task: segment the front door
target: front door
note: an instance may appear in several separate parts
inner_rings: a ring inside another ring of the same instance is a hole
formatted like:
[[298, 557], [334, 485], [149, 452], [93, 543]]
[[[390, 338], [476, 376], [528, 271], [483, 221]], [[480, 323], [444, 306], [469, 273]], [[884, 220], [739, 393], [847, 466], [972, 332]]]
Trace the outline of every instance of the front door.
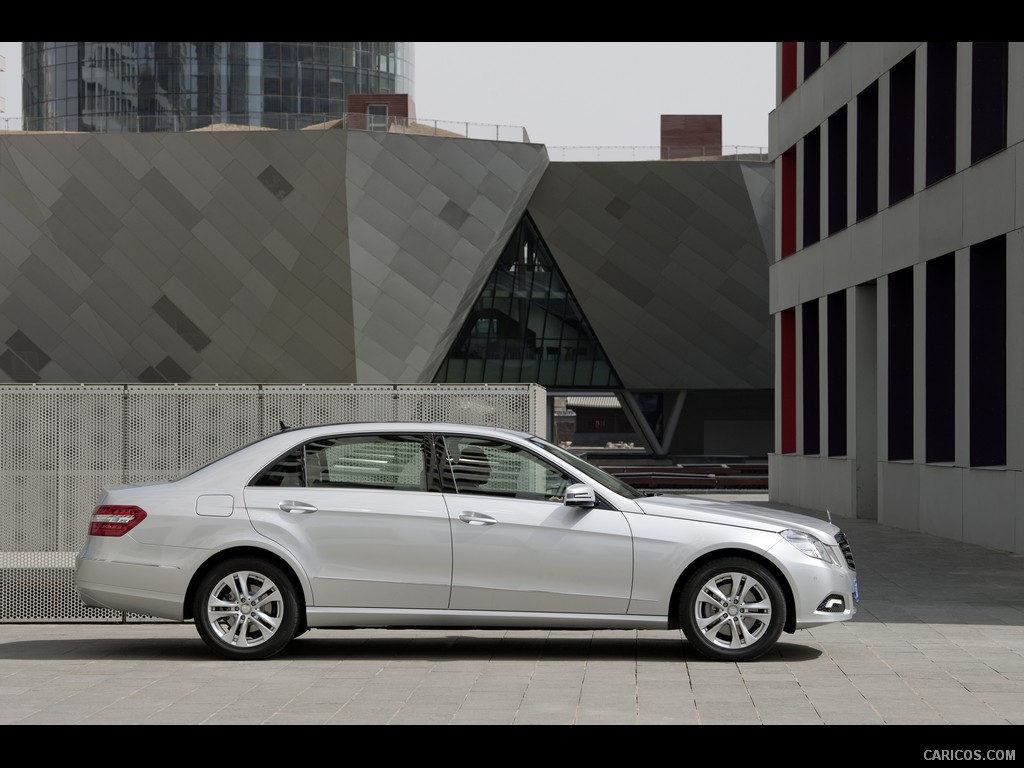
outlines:
[[562, 499], [566, 486], [579, 481], [532, 452], [511, 443], [454, 435], [444, 437], [451, 471], [446, 471], [445, 495], [451, 517], [453, 548], [453, 575], [451, 607], [457, 610], [565, 613], [578, 614], [625, 614], [631, 594], [633, 563], [631, 531], [623, 514], [615, 509], [566, 507]]

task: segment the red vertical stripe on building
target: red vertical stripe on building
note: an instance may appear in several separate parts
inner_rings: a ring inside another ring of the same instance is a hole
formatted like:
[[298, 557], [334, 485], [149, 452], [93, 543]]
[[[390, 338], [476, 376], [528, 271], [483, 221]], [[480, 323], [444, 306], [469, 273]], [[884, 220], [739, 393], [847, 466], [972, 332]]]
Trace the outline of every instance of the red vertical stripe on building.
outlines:
[[780, 157], [781, 167], [781, 194], [780, 198], [781, 212], [781, 249], [780, 258], [784, 258], [796, 252], [796, 209], [797, 205], [796, 170], [797, 166], [796, 153], [796, 147], [792, 147]]
[[796, 453], [796, 336], [795, 309], [791, 308], [781, 311], [781, 382], [780, 387], [781, 453]]
[[796, 89], [797, 83], [797, 42], [782, 42], [782, 68], [781, 99], [784, 100]]

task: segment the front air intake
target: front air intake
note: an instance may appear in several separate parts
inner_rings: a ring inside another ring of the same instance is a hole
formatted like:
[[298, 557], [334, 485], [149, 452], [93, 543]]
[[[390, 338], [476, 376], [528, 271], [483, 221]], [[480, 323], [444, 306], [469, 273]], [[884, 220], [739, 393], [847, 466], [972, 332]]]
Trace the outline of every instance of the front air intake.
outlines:
[[843, 613], [846, 609], [845, 598], [841, 595], [834, 594], [830, 595], [818, 606], [817, 611], [825, 613]]

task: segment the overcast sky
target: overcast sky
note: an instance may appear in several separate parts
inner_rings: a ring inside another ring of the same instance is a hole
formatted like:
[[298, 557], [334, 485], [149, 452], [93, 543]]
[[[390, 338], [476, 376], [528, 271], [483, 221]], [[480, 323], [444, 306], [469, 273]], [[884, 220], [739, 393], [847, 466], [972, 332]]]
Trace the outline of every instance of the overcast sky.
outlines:
[[661, 114], [722, 114], [724, 145], [768, 146], [768, 115], [775, 106], [775, 42], [416, 42], [415, 103], [418, 118], [525, 126], [531, 140], [551, 146], [658, 146]]
[[[526, 127], [530, 140], [551, 146], [654, 147], [659, 143], [661, 114], [722, 114], [724, 144], [731, 146], [768, 147], [768, 115], [775, 105], [775, 42], [416, 42], [415, 103], [418, 119]], [[20, 115], [20, 42], [0, 43], [0, 55], [6, 57], [7, 71], [0, 74], [0, 94], [6, 98], [8, 117]]]
[[0, 42], [0, 55], [5, 61], [4, 71], [0, 71], [0, 95], [6, 102], [6, 111], [0, 111], [0, 129], [4, 129], [3, 118], [21, 114], [20, 75], [20, 59], [21, 55], [20, 42]]

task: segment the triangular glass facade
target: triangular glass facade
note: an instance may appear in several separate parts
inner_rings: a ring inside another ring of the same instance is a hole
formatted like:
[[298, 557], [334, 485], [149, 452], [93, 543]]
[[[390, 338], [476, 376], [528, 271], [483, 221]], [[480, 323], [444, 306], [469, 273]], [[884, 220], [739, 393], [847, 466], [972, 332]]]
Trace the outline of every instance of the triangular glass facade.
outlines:
[[621, 384], [530, 216], [526, 214], [513, 233], [457, 339], [434, 379], [438, 383], [536, 383], [549, 388], [618, 388]]

